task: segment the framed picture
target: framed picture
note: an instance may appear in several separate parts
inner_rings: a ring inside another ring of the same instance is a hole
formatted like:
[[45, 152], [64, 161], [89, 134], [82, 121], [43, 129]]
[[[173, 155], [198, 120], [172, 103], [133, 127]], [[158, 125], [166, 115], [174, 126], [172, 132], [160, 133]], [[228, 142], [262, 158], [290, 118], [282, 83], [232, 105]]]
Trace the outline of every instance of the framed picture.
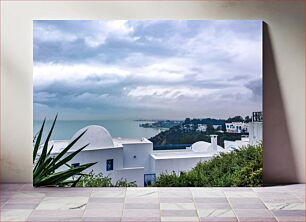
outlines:
[[262, 21], [256, 20], [35, 20], [33, 24], [34, 30], [34, 144], [33, 156], [35, 165], [33, 182], [35, 186], [185, 186], [262, 186], [262, 133], [263, 125], [262, 102]]

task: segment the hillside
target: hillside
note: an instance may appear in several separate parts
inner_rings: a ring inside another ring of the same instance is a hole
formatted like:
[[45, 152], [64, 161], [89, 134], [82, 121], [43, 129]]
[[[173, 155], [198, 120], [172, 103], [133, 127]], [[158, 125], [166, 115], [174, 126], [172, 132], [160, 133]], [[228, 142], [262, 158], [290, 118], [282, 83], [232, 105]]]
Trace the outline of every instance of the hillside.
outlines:
[[[178, 144], [191, 144], [198, 141], [203, 141], [210, 142], [210, 134], [218, 134], [218, 145], [224, 146], [224, 140], [229, 140], [233, 141], [236, 140], [241, 139], [241, 134], [229, 133], [223, 132], [224, 126], [226, 120], [214, 119], [209, 118], [205, 119], [191, 119], [187, 118], [185, 121], [180, 124], [160, 133], [157, 135], [149, 139], [155, 145]], [[206, 131], [199, 131], [199, 125], [207, 125]]]

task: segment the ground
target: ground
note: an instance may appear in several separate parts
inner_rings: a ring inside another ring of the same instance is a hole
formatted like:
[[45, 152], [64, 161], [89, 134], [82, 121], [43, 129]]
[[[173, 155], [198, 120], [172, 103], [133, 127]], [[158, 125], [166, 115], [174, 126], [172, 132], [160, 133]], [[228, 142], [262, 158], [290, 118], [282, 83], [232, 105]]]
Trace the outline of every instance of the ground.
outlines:
[[1, 221], [100, 221], [109, 221], [113, 222], [118, 221], [182, 221], [186, 222], [199, 221], [239, 221], [284, 222], [305, 221], [305, 184], [269, 187], [251, 188], [133, 188], [33, 188], [31, 184], [1, 184]]

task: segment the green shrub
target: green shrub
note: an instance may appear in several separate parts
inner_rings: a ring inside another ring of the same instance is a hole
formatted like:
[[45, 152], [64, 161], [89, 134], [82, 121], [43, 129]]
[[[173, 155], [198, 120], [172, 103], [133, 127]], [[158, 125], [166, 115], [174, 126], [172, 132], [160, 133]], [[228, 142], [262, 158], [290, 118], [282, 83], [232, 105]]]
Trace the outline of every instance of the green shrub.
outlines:
[[83, 175], [83, 176], [78, 182], [76, 185], [76, 187], [135, 187], [137, 186], [135, 182], [136, 181], [130, 182], [129, 182], [125, 179], [123, 179], [123, 178], [119, 180], [114, 184], [113, 185], [110, 177], [104, 177], [102, 173], [100, 173], [96, 175], [92, 172], [88, 173], [90, 174]]
[[[49, 149], [49, 143], [57, 118], [57, 114], [45, 140], [42, 145], [41, 143], [42, 137], [45, 124], [45, 119], [43, 122], [41, 128], [33, 140], [33, 184], [35, 187], [44, 186], [66, 186], [71, 187], [75, 186], [77, 182], [81, 179], [82, 175], [81, 173], [85, 170], [96, 164], [96, 162], [92, 163], [84, 164], [77, 167], [72, 167], [67, 163], [71, 160], [79, 153], [89, 145], [89, 144], [79, 148], [75, 151], [68, 154], [68, 152], [79, 139], [84, 135], [86, 131], [82, 133], [65, 147], [59, 153], [55, 155], [51, 155], [52, 150], [53, 146]], [[64, 165], [69, 168], [65, 170], [59, 171], [59, 168]]]
[[185, 172], [181, 172], [180, 174], [172, 173], [164, 173], [159, 176], [153, 186], [166, 187], [176, 187], [187, 186], [192, 187], [219, 186], [262, 186], [262, 144], [257, 146], [250, 146], [228, 153], [223, 153], [207, 161], [198, 163], [191, 171]]
[[262, 183], [263, 172], [262, 165], [262, 158], [255, 159], [257, 160], [252, 161], [247, 165], [235, 173], [234, 181], [234, 185], [237, 186], [249, 186], [254, 187], [252, 186], [257, 186]]

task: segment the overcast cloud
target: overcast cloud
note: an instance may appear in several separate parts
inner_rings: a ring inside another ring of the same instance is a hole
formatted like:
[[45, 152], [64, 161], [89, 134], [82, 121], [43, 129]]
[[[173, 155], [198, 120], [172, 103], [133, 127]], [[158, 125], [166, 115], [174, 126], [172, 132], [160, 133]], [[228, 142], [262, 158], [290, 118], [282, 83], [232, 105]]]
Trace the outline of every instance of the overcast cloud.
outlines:
[[248, 116], [253, 111], [261, 111], [262, 107], [262, 25], [261, 21], [223, 21], [147, 20], [80, 21], [34, 21], [34, 119], [41, 119], [46, 116], [50, 118], [59, 112], [61, 119], [183, 119], [187, 117], [193, 117], [202, 118], [206, 117], [225, 118], [236, 115]]

